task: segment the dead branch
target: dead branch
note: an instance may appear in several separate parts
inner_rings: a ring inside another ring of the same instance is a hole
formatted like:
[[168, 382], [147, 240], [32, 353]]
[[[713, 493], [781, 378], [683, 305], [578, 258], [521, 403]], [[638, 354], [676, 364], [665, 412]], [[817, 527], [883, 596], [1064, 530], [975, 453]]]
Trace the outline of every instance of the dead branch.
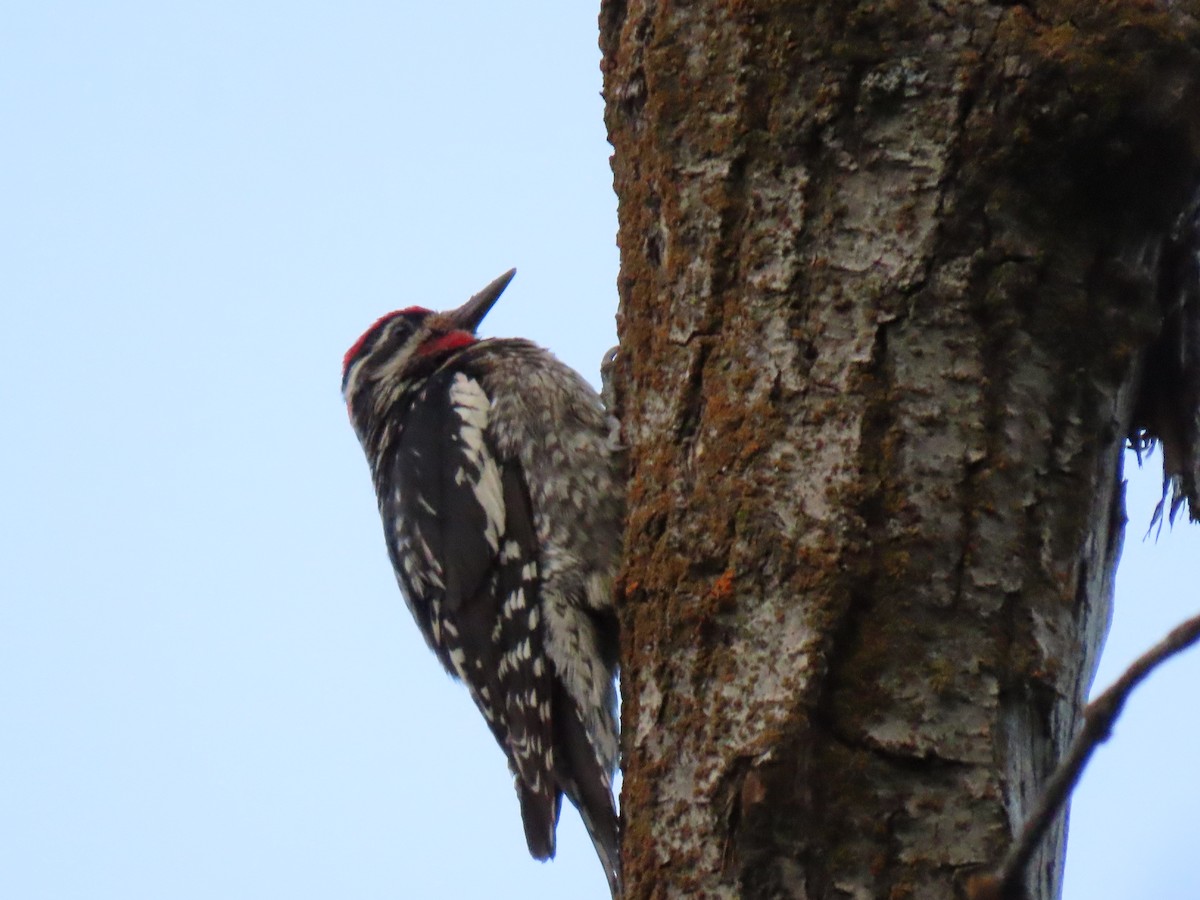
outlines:
[[1175, 627], [1166, 637], [1132, 663], [1115, 683], [1085, 708], [1082, 727], [1043, 791], [1037, 804], [998, 869], [991, 873], [973, 878], [968, 885], [968, 896], [973, 900], [1017, 900], [1024, 897], [1025, 870], [1038, 845], [1065, 805], [1094, 750], [1109, 737], [1113, 726], [1131, 692], [1160, 664], [1200, 640], [1200, 614]]

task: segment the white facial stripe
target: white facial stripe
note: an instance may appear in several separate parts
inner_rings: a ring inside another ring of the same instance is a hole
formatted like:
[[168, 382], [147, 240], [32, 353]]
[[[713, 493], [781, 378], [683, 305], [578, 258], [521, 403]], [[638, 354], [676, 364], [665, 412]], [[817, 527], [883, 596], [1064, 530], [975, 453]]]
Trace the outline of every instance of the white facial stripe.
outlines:
[[[346, 374], [343, 395], [347, 403], [350, 403], [360, 390], [368, 360], [375, 360], [377, 350], [391, 341], [397, 329], [407, 330], [411, 328], [411, 320], [404, 315], [397, 315], [383, 325], [370, 350], [357, 356], [351, 364]], [[421, 325], [402, 345], [398, 347], [384, 359], [376, 372], [376, 380], [388, 383], [397, 378], [413, 355], [416, 349], [429, 333], [428, 327]]]

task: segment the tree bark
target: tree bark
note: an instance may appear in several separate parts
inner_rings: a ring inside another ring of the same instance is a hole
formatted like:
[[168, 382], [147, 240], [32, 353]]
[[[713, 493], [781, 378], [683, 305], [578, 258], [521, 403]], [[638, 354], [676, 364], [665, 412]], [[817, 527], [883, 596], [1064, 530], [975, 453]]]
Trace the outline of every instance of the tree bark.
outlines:
[[[1129, 435], [1175, 443], [1181, 471], [1194, 464], [1195, 398], [1186, 391], [1162, 414], [1163, 384], [1147, 375], [1184, 290], [1200, 166], [1200, 71], [1194, 5], [1142, 2], [933, 3], [604, 0], [600, 17], [607, 117], [619, 205], [621, 347], [614, 378], [631, 463], [630, 517], [621, 587], [623, 639], [624, 862], [627, 897], [959, 898], [967, 877], [997, 861], [1074, 730], [1109, 619], [1113, 572], [1123, 536], [1122, 449]], [[1028, 877], [1031, 897], [1058, 896], [1065, 834], [1062, 823]]]

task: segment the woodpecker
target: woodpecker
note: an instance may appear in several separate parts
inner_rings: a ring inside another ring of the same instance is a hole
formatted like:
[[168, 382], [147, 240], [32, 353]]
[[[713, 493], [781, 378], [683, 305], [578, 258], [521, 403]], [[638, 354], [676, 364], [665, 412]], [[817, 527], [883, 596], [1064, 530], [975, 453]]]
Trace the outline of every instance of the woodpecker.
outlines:
[[539, 861], [554, 857], [556, 828], [563, 793], [578, 808], [606, 874], [613, 897], [620, 896], [619, 832], [612, 787], [618, 752], [615, 682], [619, 637], [611, 589], [621, 547], [624, 513], [624, 469], [615, 428], [598, 395], [581, 376], [538, 345], [522, 339], [479, 339], [477, 328], [516, 272], [511, 269], [454, 311], [438, 313], [417, 306], [393, 312], [377, 320], [344, 355], [342, 389], [351, 420], [371, 469], [388, 552], [401, 592], [426, 641], [450, 675], [463, 682], [505, 754], [515, 782], [529, 852]]

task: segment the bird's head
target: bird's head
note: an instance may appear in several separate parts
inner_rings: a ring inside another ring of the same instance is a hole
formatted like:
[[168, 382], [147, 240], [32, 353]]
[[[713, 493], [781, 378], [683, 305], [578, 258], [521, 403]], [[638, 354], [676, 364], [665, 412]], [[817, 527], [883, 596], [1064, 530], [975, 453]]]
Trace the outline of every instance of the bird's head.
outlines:
[[514, 268], [498, 277], [459, 308], [443, 313], [415, 306], [389, 313], [378, 319], [346, 352], [343, 363], [342, 393], [353, 417], [361, 399], [383, 388], [401, 384], [437, 367], [447, 354], [475, 342], [478, 327], [516, 273]]

